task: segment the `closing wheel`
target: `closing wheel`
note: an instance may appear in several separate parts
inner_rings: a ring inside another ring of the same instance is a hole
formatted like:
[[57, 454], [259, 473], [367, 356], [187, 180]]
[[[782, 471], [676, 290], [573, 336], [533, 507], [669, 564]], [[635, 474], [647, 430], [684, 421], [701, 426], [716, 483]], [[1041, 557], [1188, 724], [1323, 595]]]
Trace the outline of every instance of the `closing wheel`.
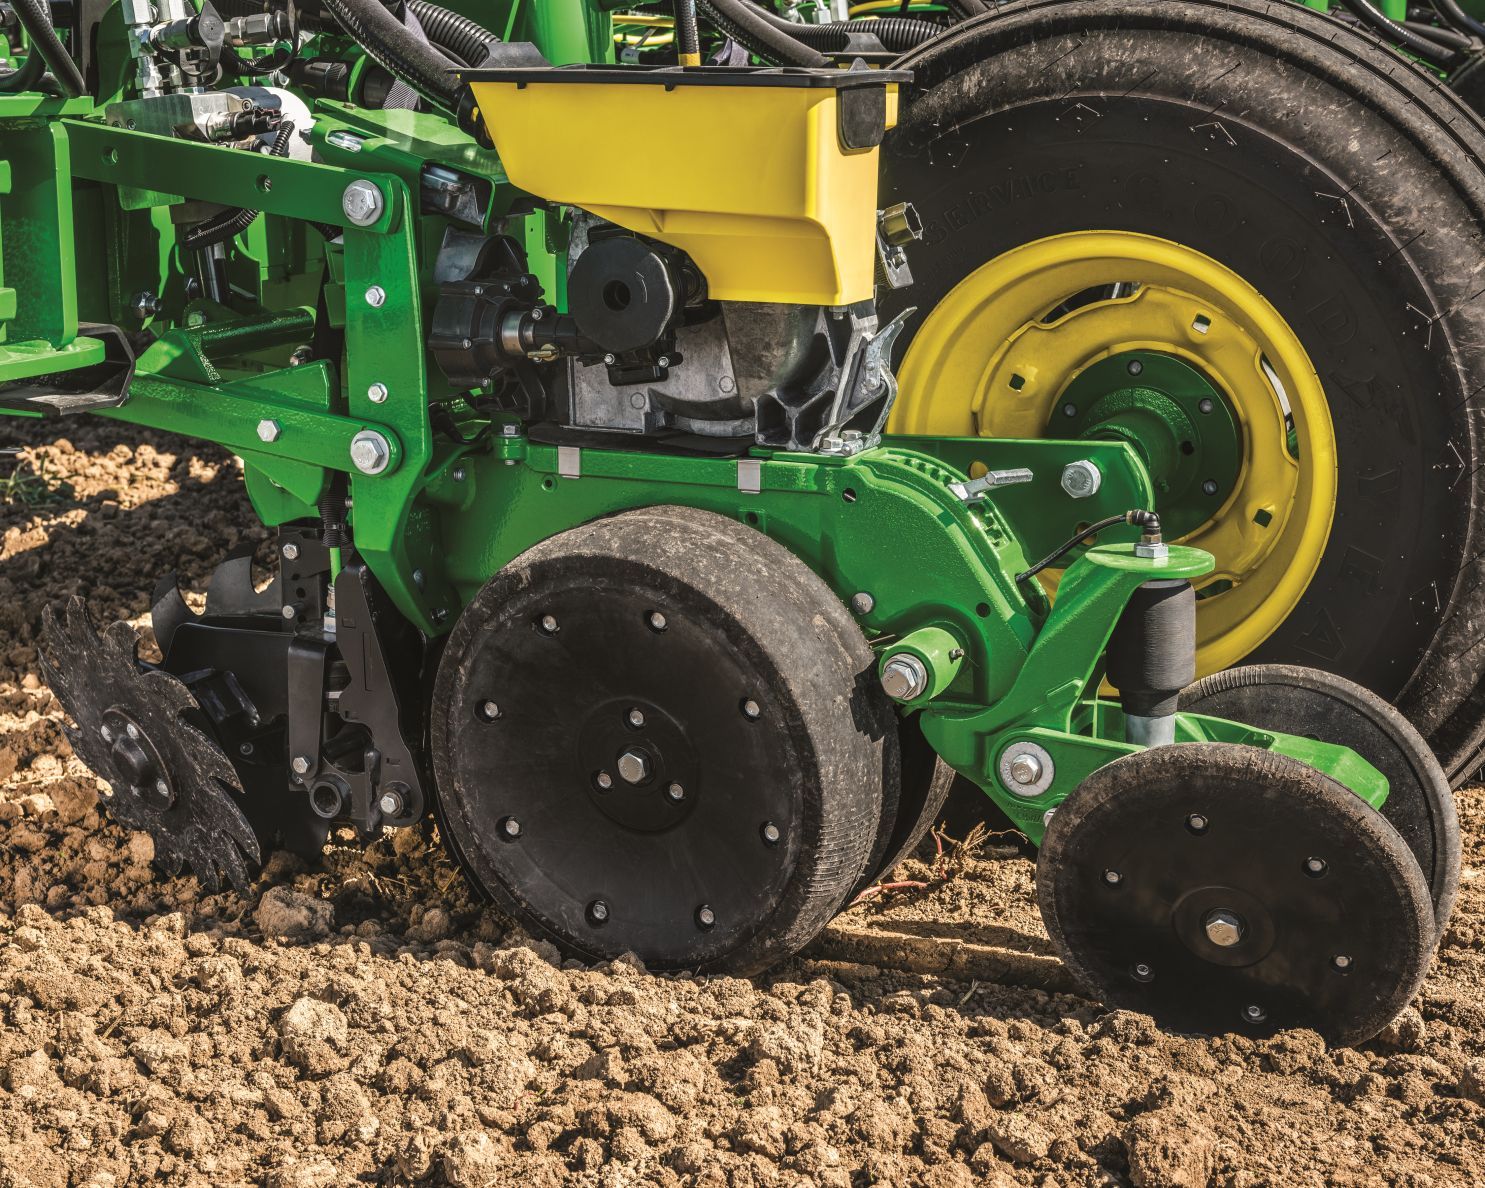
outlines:
[[1397, 65], [1396, 55], [1302, 6], [1231, 0], [1152, 5], [1136, 0], [1023, 0], [954, 30], [904, 58], [916, 80], [899, 125], [884, 144], [884, 201], [914, 201], [927, 232], [911, 254], [916, 283], [890, 299], [885, 313], [915, 305], [891, 428], [904, 433], [1110, 439], [1129, 442], [1150, 468], [1162, 517], [1176, 534], [1215, 553], [1218, 569], [1198, 590], [1199, 672], [1213, 672], [1248, 658], [1323, 666], [1396, 701], [1438, 749], [1451, 776], [1466, 773], [1485, 739], [1485, 693], [1471, 702], [1485, 658], [1475, 625], [1485, 614], [1478, 510], [1484, 493], [1475, 429], [1485, 397], [1485, 307], [1475, 275], [1485, 241], [1485, 135], [1437, 83]]
[[1260, 1036], [1295, 1027], [1314, 1028], [1334, 1044], [1357, 1044], [1377, 1033], [1412, 998], [1431, 961], [1433, 918], [1427, 885], [1409, 849], [1385, 819], [1343, 786], [1298, 761], [1254, 748], [1225, 744], [1184, 744], [1132, 754], [1098, 770], [1073, 791], [1053, 815], [1037, 861], [1037, 898], [1049, 935], [1060, 956], [1086, 988], [1111, 1006], [1145, 1012], [1171, 1030]]
[[557, 535], [526, 552], [493, 577], [463, 612], [441, 660], [433, 700], [432, 750], [443, 826], [471, 878], [529, 927], [577, 956], [595, 960], [632, 951], [653, 967], [754, 972], [798, 950], [834, 915], [865, 867], [881, 815], [883, 774], [891, 765], [875, 707], [862, 702], [874, 656], [841, 602], [799, 559], [755, 531], [712, 513], [662, 506], [619, 515]]
[[1180, 709], [1347, 746], [1387, 776], [1390, 791], [1381, 811], [1411, 850], [1429, 884], [1435, 919], [1434, 939], [1441, 936], [1448, 923], [1458, 891], [1461, 861], [1459, 828], [1452, 791], [1431, 750], [1405, 718], [1377, 696], [1338, 676], [1313, 669], [1279, 665], [1254, 665], [1213, 674], [1188, 687], [1180, 697]]

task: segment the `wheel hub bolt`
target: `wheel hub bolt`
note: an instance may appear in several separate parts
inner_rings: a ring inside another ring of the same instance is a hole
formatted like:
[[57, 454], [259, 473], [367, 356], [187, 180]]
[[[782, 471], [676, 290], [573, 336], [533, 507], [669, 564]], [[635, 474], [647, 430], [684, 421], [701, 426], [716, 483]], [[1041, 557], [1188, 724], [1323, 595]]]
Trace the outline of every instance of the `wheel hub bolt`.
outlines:
[[1209, 820], [1204, 815], [1197, 813], [1189, 815], [1186, 822], [1188, 830], [1192, 833], [1198, 835], [1203, 834], [1209, 829]]
[[1119, 885], [1122, 881], [1123, 877], [1121, 873], [1116, 870], [1108, 869], [1104, 871], [1103, 878], [1106, 884], [1113, 886]]
[[1018, 784], [1023, 786], [1035, 784], [1041, 777], [1043, 773], [1043, 766], [1041, 762], [1034, 754], [1024, 753], [1016, 756], [1011, 760], [1009, 768], [1012, 779]]
[[1210, 496], [1215, 496], [1220, 488], [1218, 484], [1215, 480], [1209, 479], [1202, 482], [1202, 490], [1205, 495]]
[[1267, 1017], [1265, 1009], [1255, 1003], [1244, 1008], [1243, 1014], [1245, 1019], [1252, 1023], [1262, 1023]]
[[627, 721], [630, 726], [637, 729], [643, 727], [646, 721], [644, 713], [638, 707], [629, 709], [626, 716]]
[[715, 915], [712, 909], [707, 905], [703, 904], [696, 909], [696, 921], [699, 927], [703, 929], [709, 929], [713, 927], [715, 923]]
[[1137, 963], [1132, 967], [1131, 974], [1134, 979], [1139, 982], [1146, 983], [1152, 981], [1154, 975], [1151, 966], [1145, 963]]
[[545, 614], [541, 616], [539, 621], [541, 630], [545, 633], [551, 635], [556, 633], [559, 629], [559, 625], [557, 619], [552, 614]]
[[1210, 398], [1202, 398], [1198, 403], [1198, 409], [1203, 414], [1209, 414], [1213, 411], [1215, 406], [1214, 401]]
[[480, 710], [480, 715], [485, 721], [489, 722], [498, 719], [501, 715], [501, 711], [499, 705], [492, 700], [487, 700], [481, 703]]
[[1127, 370], [1131, 376], [1137, 376], [1141, 374], [1143, 370], [1143, 363], [1137, 359], [1128, 361]]
[[657, 632], [661, 632], [667, 629], [668, 624], [665, 615], [657, 611], [649, 613], [648, 621], [651, 628]]
[[751, 720], [755, 720], [761, 715], [761, 709], [758, 703], [751, 699], [745, 699], [742, 704], [741, 709], [744, 716]]
[[612, 776], [607, 771], [601, 770], [594, 776], [594, 782], [599, 789], [606, 791], [612, 788], [613, 782]]
[[1350, 968], [1352, 960], [1348, 955], [1338, 954], [1332, 958], [1332, 965], [1338, 970], [1344, 971]]
[[1243, 940], [1244, 930], [1242, 922], [1235, 914], [1224, 909], [1217, 909], [1207, 914], [1203, 925], [1206, 936], [1215, 945], [1226, 948], [1235, 946]]
[[1304, 868], [1307, 875], [1314, 878], [1322, 877], [1328, 871], [1328, 865], [1325, 860], [1318, 857], [1310, 857], [1305, 860]]
[[506, 817], [501, 821], [500, 826], [501, 831], [504, 836], [509, 839], [514, 839], [519, 837], [522, 831], [522, 827], [518, 819], [511, 817]]
[[630, 749], [621, 754], [617, 761], [618, 772], [625, 781], [633, 785], [641, 784], [650, 777], [650, 766], [648, 756], [643, 752], [636, 749]]
[[593, 923], [598, 924], [605, 922], [609, 917], [609, 908], [605, 901], [596, 898], [588, 907], [588, 916]]
[[771, 846], [777, 844], [781, 837], [781, 832], [774, 822], [765, 822], [761, 828], [761, 835], [764, 843]]
[[680, 783], [674, 782], [667, 787], [667, 796], [673, 802], [679, 803], [684, 800], [686, 795], [684, 787]]

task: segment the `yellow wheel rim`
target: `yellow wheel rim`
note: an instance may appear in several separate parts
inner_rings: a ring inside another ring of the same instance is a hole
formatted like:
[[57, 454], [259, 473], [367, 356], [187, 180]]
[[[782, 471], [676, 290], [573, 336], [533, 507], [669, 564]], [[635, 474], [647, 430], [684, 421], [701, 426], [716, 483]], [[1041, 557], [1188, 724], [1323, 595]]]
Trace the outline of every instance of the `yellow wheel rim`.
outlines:
[[[1062, 392], [1089, 366], [1126, 351], [1153, 351], [1173, 356], [1196, 368], [1227, 400], [1240, 426], [1241, 460], [1237, 481], [1218, 510], [1182, 539], [1215, 555], [1218, 569], [1198, 586], [1198, 668], [1204, 674], [1238, 663], [1273, 633], [1299, 603], [1325, 552], [1337, 494], [1336, 446], [1324, 389], [1299, 339], [1268, 301], [1240, 276], [1200, 252], [1154, 236], [1088, 230], [1051, 237], [1010, 250], [969, 274], [936, 306], [917, 333], [901, 369], [900, 392], [889, 426], [893, 433], [1014, 438], [1049, 437]], [[1109, 294], [1052, 317], [1073, 296], [1107, 288]]]

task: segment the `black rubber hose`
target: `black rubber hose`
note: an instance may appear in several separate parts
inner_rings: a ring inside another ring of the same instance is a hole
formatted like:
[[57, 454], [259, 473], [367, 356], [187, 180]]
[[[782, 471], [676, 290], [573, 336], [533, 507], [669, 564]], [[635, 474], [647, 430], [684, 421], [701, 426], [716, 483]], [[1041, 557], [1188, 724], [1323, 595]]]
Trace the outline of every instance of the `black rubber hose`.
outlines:
[[456, 112], [458, 107], [457, 88], [453, 73], [456, 67], [443, 53], [408, 29], [377, 0], [324, 0], [325, 5], [346, 32], [381, 66], [417, 92], [449, 112]]
[[673, 0], [675, 27], [675, 43], [679, 61], [682, 65], [697, 64], [700, 60], [700, 43], [697, 22], [696, 0]]
[[28, 53], [27, 59], [23, 65], [0, 76], [0, 93], [16, 93], [34, 89], [45, 74], [46, 61], [33, 47]]
[[[256, 219], [260, 212], [254, 209], [236, 208], [224, 211], [210, 219], [196, 225], [183, 234], [181, 241], [183, 248], [192, 251], [199, 250], [230, 240], [247, 229]], [[277, 157], [286, 157], [294, 126], [293, 122], [285, 120], [280, 123], [268, 154]]]
[[1450, 69], [1456, 64], [1458, 55], [1443, 48], [1437, 43], [1424, 38], [1392, 20], [1366, 0], [1341, 0], [1342, 4], [1358, 19], [1390, 43], [1443, 69]]
[[927, 21], [911, 18], [883, 17], [878, 19], [818, 24], [802, 24], [794, 26], [798, 39], [811, 47], [828, 52], [845, 49], [847, 34], [859, 33], [874, 37], [889, 51], [900, 53], [913, 49], [944, 32], [944, 28]]
[[409, 8], [431, 42], [441, 49], [457, 56], [460, 61], [474, 68], [483, 64], [494, 46], [500, 44], [500, 38], [473, 20], [424, 0], [410, 0]]
[[767, 18], [763, 10], [748, 0], [698, 0], [698, 7], [716, 28], [760, 58], [787, 65], [818, 68], [831, 65], [827, 57], [805, 44], [790, 32], [776, 28]]
[[1443, 25], [1410, 19], [1404, 22], [1404, 27], [1418, 35], [1439, 45], [1448, 50], [1468, 51], [1476, 46], [1476, 40], [1465, 34]]
[[1485, 24], [1473, 17], [1454, 0], [1430, 0], [1430, 5], [1443, 21], [1462, 33], [1469, 34], [1485, 38]]
[[68, 97], [78, 97], [87, 93], [86, 83], [76, 64], [56, 34], [44, 0], [11, 0], [11, 4], [31, 40], [33, 53], [41, 56]]

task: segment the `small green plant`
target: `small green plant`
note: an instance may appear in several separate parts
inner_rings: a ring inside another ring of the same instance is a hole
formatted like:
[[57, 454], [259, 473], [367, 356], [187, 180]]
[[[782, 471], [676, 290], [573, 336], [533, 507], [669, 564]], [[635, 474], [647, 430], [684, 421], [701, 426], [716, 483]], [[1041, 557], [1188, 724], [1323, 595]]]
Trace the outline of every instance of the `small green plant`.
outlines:
[[29, 458], [21, 457], [17, 449], [0, 450], [0, 466], [7, 472], [0, 476], [0, 504], [18, 506], [29, 509], [59, 502], [66, 498], [70, 490], [69, 485], [47, 472], [47, 459], [43, 455], [38, 464]]

